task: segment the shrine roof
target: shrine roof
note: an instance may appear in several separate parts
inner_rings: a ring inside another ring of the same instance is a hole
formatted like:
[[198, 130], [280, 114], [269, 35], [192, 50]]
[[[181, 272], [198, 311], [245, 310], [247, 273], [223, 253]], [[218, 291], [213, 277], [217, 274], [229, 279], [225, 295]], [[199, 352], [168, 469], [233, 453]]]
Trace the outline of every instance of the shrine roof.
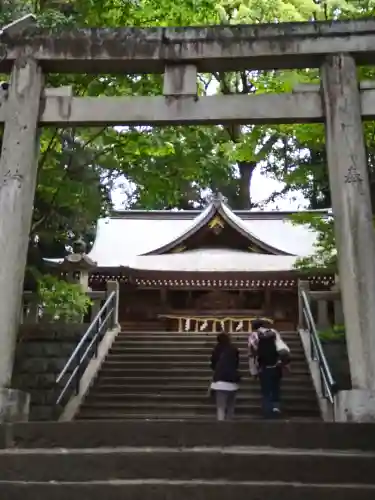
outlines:
[[[108, 268], [113, 267], [129, 267], [137, 269], [164, 270], [209, 270], [220, 269], [224, 271], [237, 270], [291, 270], [297, 257], [307, 256], [313, 253], [316, 234], [306, 226], [291, 224], [290, 215], [294, 212], [233, 211], [221, 200], [212, 202], [202, 211], [135, 211], [117, 212], [112, 217], [98, 220], [96, 240], [88, 257], [97, 262], [98, 267]], [[190, 250], [179, 253], [163, 253], [195, 231], [206, 221], [213, 209], [218, 209], [238, 231], [267, 250], [265, 254], [225, 249], [202, 249]], [[328, 214], [327, 210], [321, 213]]]

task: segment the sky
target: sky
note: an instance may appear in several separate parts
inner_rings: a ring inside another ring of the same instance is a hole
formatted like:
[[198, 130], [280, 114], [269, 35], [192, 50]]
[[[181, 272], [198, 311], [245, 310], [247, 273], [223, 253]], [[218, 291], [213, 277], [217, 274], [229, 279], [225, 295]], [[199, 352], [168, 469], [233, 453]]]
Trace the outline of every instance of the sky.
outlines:
[[[254, 202], [259, 202], [268, 198], [274, 191], [279, 191], [283, 188], [283, 184], [262, 174], [260, 169], [257, 168], [254, 172], [251, 184], [251, 197]], [[293, 196], [289, 195], [284, 198], [269, 204], [265, 208], [265, 210], [288, 210], [292, 211], [307, 208], [307, 203], [303, 196], [293, 194]]]

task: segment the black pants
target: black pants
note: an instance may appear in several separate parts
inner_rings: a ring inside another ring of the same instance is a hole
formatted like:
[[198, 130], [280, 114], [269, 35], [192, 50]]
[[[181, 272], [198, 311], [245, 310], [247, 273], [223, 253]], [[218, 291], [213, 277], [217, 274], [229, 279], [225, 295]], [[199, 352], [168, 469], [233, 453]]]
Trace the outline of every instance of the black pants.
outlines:
[[282, 375], [282, 371], [280, 367], [266, 367], [261, 369], [259, 375], [262, 397], [262, 403], [263, 409], [265, 416], [272, 416], [274, 413], [274, 409], [279, 409], [280, 397], [280, 388]]

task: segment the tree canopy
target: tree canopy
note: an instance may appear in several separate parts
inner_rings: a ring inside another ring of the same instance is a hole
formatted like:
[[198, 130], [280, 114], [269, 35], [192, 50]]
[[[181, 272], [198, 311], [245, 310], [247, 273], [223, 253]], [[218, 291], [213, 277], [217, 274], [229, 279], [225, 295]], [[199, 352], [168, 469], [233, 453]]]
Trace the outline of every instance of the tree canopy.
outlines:
[[[115, 186], [123, 191], [124, 206], [151, 209], [201, 207], [210, 190], [221, 190], [233, 208], [250, 209], [257, 206], [252, 197], [251, 180], [256, 169], [281, 183], [282, 189], [271, 196], [264, 204], [290, 194], [302, 193], [311, 208], [327, 208], [331, 205], [324, 141], [324, 127], [319, 125], [302, 125], [256, 126], [116, 127], [67, 129], [43, 128], [37, 187], [30, 240], [29, 265], [43, 270], [43, 257], [62, 257], [79, 235], [92, 244], [97, 219], [112, 210], [112, 193]], [[372, 17], [375, 11], [375, 0], [183, 0], [179, 2], [151, 0], [1, 0], [0, 23], [4, 24], [27, 12], [35, 12], [40, 25], [54, 31], [85, 26], [117, 27], [122, 26], [175, 26], [302, 21]], [[318, 83], [318, 71], [306, 69], [295, 71], [250, 71], [199, 75], [199, 94], [246, 94], [290, 91], [296, 83]], [[161, 95], [163, 78], [159, 75], [48, 75], [47, 84], [51, 86], [72, 85], [76, 95], [90, 96]], [[375, 129], [372, 121], [365, 126], [372, 195], [375, 202]], [[368, 79], [373, 77], [373, 68], [360, 68], [360, 77]], [[333, 231], [321, 244], [334, 244]], [[327, 236], [328, 225], [320, 224], [319, 231]], [[303, 222], [318, 224], [316, 219]]]

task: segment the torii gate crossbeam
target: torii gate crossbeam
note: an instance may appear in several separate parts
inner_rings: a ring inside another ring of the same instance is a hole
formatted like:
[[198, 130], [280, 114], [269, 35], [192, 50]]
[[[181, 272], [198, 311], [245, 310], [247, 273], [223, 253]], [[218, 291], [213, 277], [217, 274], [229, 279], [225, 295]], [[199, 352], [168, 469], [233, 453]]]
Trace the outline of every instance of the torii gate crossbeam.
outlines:
[[231, 71], [246, 69], [290, 69], [314, 67], [319, 68], [327, 56], [339, 53], [351, 54], [359, 65], [375, 64], [375, 19], [339, 22], [290, 23], [223, 26], [191, 27], [122, 28], [116, 29], [83, 29], [56, 34], [36, 33], [21, 37], [13, 37], [9, 40], [7, 53], [0, 65], [0, 72], [11, 69], [13, 62], [27, 49], [40, 64], [44, 72], [67, 73], [121, 74], [142, 73], [163, 73], [167, 64], [194, 64], [200, 72]]

